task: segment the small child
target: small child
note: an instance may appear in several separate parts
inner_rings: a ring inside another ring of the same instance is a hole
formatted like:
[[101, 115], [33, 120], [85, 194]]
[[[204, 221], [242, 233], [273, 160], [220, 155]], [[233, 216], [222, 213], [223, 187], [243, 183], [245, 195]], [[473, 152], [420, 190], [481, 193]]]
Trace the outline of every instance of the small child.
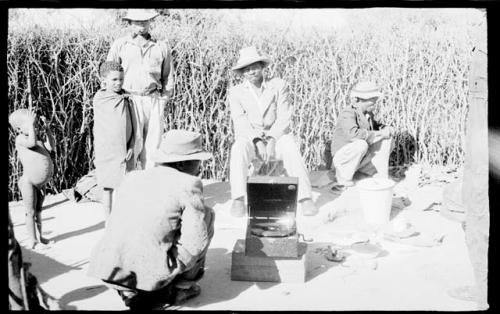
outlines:
[[93, 100], [94, 120], [93, 133], [94, 137], [95, 163], [98, 185], [102, 187], [103, 191], [102, 196], [106, 220], [111, 212], [113, 191], [116, 189], [126, 173], [135, 169], [135, 158], [133, 153], [134, 137], [134, 119], [131, 101], [122, 89], [123, 80], [124, 74], [123, 69], [119, 63], [112, 61], [107, 61], [101, 64], [99, 71], [101, 83], [101, 88], [95, 95]]
[[[53, 174], [54, 168], [50, 153], [54, 146], [53, 136], [47, 126], [46, 119], [42, 116], [39, 118], [43, 125], [37, 129], [37, 120], [35, 114], [26, 109], [18, 109], [9, 116], [9, 122], [18, 134], [15, 141], [15, 145], [19, 159], [23, 168], [23, 173], [18, 182], [18, 186], [22, 196], [26, 211], [25, 223], [27, 228], [28, 242], [28, 247], [33, 249], [38, 245], [42, 246], [50, 242], [42, 236], [42, 223], [41, 214], [45, 193], [44, 185], [50, 180]], [[38, 135], [43, 132], [46, 136], [45, 142], [40, 141]]]

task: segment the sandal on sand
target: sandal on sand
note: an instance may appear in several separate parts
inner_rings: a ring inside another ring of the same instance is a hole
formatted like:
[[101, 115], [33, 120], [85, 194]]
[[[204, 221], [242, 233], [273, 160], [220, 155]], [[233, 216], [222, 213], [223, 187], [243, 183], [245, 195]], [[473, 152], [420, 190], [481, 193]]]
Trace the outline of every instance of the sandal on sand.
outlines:
[[342, 183], [338, 183], [334, 184], [331, 188], [331, 191], [336, 192], [336, 191], [343, 192], [347, 190], [349, 188], [354, 186], [354, 182], [350, 181], [348, 182]]
[[324, 254], [325, 257], [328, 261], [337, 262], [339, 263], [344, 261], [346, 257], [346, 255], [339, 250], [338, 249], [334, 249], [332, 250], [331, 246], [328, 246], [328, 248], [326, 252]]

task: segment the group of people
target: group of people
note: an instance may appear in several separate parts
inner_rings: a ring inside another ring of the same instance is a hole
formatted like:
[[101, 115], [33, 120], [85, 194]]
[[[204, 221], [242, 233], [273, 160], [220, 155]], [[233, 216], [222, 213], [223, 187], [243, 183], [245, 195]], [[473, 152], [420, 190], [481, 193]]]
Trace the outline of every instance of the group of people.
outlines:
[[[269, 65], [270, 59], [259, 54], [254, 46], [241, 49], [239, 59], [232, 70], [243, 77], [243, 82], [229, 89], [227, 97], [234, 127], [235, 139], [231, 149], [230, 164], [230, 179], [232, 200], [231, 213], [239, 218], [245, 214], [246, 208], [244, 201], [246, 189], [245, 183], [249, 173], [249, 166], [256, 157], [265, 164], [275, 159], [283, 161], [283, 166], [287, 174], [298, 178], [298, 199], [303, 215], [313, 216], [319, 213], [311, 198], [311, 185], [306, 168], [292, 134], [290, 125], [293, 107], [287, 82], [279, 78], [266, 78], [262, 72]], [[373, 112], [378, 98], [382, 96], [380, 89], [373, 81], [361, 81], [351, 90], [351, 105], [340, 114], [334, 133], [332, 142], [333, 164], [336, 171], [337, 183], [336, 188], [343, 189], [353, 185], [353, 176], [358, 171], [373, 176], [387, 177], [389, 157], [394, 129], [375, 121]]]
[[[202, 161], [211, 158], [211, 154], [203, 150], [201, 134], [185, 130], [170, 130], [164, 133], [163, 114], [165, 106], [173, 94], [173, 65], [171, 52], [165, 43], [154, 39], [149, 33], [150, 23], [158, 14], [149, 10], [135, 9], [128, 12], [124, 19], [128, 21], [133, 33], [113, 42], [106, 61], [99, 66], [100, 88], [93, 98], [95, 167], [99, 186], [103, 189], [103, 202], [106, 224], [103, 238], [95, 245], [90, 258], [89, 275], [99, 278], [118, 292], [127, 306], [133, 309], [151, 308], [163, 304], [175, 304], [200, 293], [200, 288], [196, 283], [203, 275], [205, 258], [213, 233], [215, 216], [213, 210], [204, 204], [202, 183], [200, 177]], [[259, 53], [254, 46], [241, 49], [238, 61], [232, 70], [242, 77], [242, 83], [229, 88], [227, 99], [234, 128], [235, 140], [231, 148], [229, 177], [232, 202], [230, 213], [239, 218], [246, 214], [246, 182], [252, 163], [258, 159], [264, 165], [281, 159], [286, 174], [298, 178], [298, 202], [303, 215], [312, 216], [318, 213], [311, 194], [311, 185], [306, 167], [291, 131], [291, 119], [293, 107], [287, 82], [279, 78], [266, 78], [263, 71], [272, 61]], [[337, 188], [343, 189], [353, 185], [353, 177], [356, 171], [383, 177], [388, 177], [388, 162], [394, 130], [375, 121], [373, 113], [378, 98], [382, 96], [379, 86], [369, 81], [361, 81], [351, 89], [351, 103], [339, 116], [332, 141], [333, 163], [337, 178]], [[49, 128], [43, 127], [47, 144], [38, 140], [37, 118], [25, 108], [11, 114], [8, 120], [17, 132], [16, 147], [23, 169], [23, 175], [18, 182], [26, 208], [26, 223], [31, 249], [48, 242], [41, 235], [41, 209], [43, 201], [43, 185], [52, 177], [53, 167], [49, 152], [51, 137]]]

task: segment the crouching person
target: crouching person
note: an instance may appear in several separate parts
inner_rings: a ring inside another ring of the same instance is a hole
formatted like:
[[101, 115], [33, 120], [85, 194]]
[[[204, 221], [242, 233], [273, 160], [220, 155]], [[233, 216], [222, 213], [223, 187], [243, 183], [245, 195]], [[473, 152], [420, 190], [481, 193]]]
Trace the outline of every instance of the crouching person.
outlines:
[[156, 309], [160, 306], [177, 304], [200, 293], [200, 288], [195, 282], [203, 276], [205, 259], [209, 244], [213, 236], [214, 212], [204, 204], [202, 181], [199, 178], [201, 161], [211, 158], [211, 154], [202, 150], [200, 134], [182, 130], [171, 130], [164, 134], [159, 148], [153, 157], [157, 166], [143, 171], [133, 171], [126, 176], [116, 192], [116, 201], [108, 220], [104, 236], [93, 249], [90, 258], [89, 275], [101, 279], [116, 290], [130, 309]]
[[339, 115], [333, 137], [331, 150], [333, 157], [333, 163], [336, 172], [337, 186], [343, 188], [353, 186], [353, 177], [356, 171], [360, 172], [366, 175], [384, 178], [388, 178], [388, 167], [392, 141], [391, 137], [395, 131], [390, 127], [387, 127], [374, 120], [373, 112], [377, 101], [382, 95], [379, 88], [375, 83], [368, 81], [361, 81], [352, 88], [351, 93], [351, 105], [343, 110]]

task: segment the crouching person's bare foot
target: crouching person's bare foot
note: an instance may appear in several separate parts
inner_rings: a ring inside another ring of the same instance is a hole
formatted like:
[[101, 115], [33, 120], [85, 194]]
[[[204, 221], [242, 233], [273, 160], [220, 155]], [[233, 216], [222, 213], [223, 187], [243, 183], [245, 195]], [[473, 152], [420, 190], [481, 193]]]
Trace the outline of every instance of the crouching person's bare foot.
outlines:
[[40, 237], [40, 241], [39, 242], [44, 245], [49, 245], [54, 243], [54, 241], [52, 240], [47, 239], [42, 237]]
[[316, 207], [313, 202], [310, 198], [306, 198], [299, 201], [303, 216], [313, 216], [317, 215], [319, 211], [317, 207]]
[[41, 238], [40, 241], [36, 240], [32, 240], [28, 242], [27, 246], [29, 249], [36, 250], [50, 248], [48, 247], [54, 242], [44, 238]]
[[41, 248], [44, 248], [46, 245], [43, 244], [38, 241], [33, 241], [29, 240], [27, 244], [27, 248], [33, 250]]

